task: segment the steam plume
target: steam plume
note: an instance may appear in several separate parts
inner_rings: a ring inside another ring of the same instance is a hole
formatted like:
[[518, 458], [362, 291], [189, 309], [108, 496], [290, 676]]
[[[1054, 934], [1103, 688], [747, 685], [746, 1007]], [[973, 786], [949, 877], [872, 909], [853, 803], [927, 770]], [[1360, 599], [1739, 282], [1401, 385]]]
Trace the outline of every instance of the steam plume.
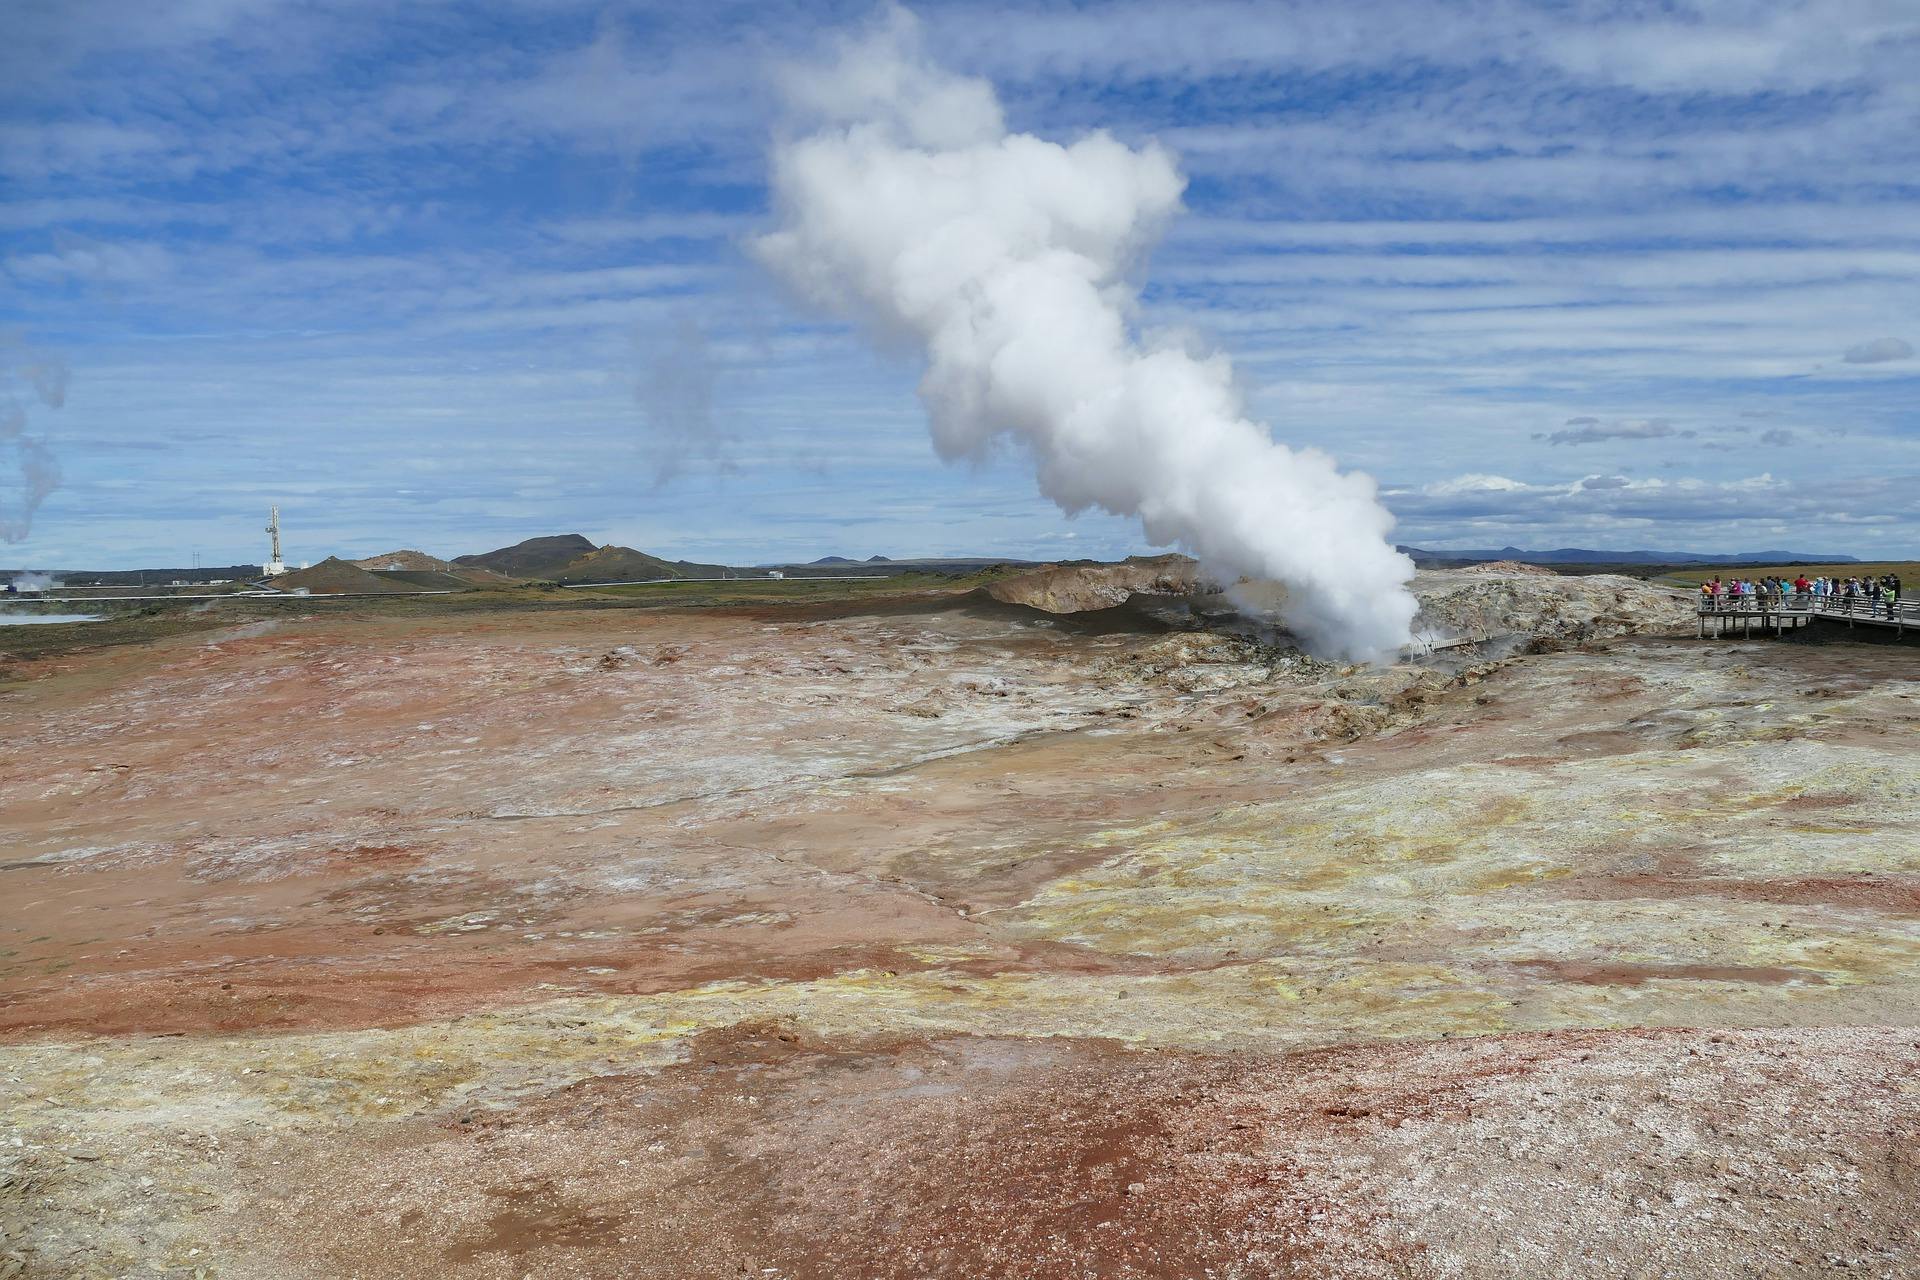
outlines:
[[43, 442], [22, 437], [11, 442], [7, 447], [18, 476], [11, 489], [0, 485], [0, 542], [13, 543], [24, 540], [31, 531], [33, 518], [41, 504], [59, 485], [60, 471], [57, 461]]
[[647, 427], [646, 444], [656, 484], [666, 484], [697, 462], [704, 460], [721, 472], [733, 471], [732, 437], [717, 424], [714, 409], [718, 365], [705, 332], [690, 316], [678, 316], [669, 337], [637, 330], [633, 341], [643, 360], [642, 375], [633, 387]]
[[980, 457], [1004, 433], [1030, 448], [1042, 492], [1071, 514], [1093, 507], [1139, 518], [1153, 543], [1185, 548], [1222, 580], [1277, 579], [1289, 587], [1282, 615], [1288, 626], [1319, 650], [1372, 660], [1407, 644], [1415, 603], [1405, 587], [1413, 566], [1385, 540], [1392, 523], [1369, 476], [1340, 472], [1328, 454], [1280, 445], [1244, 415], [1228, 359], [1140, 341], [1131, 323], [1138, 297], [1127, 275], [1179, 207], [1184, 182], [1171, 155], [1155, 144], [1133, 149], [1100, 131], [1066, 145], [1007, 131], [992, 86], [939, 69], [922, 51], [913, 17], [896, 8], [870, 36], [844, 44], [834, 64], [793, 74], [789, 98], [808, 131], [777, 143], [770, 178], [782, 226], [755, 244], [761, 258], [817, 304], [919, 342], [928, 361], [919, 391], [944, 458]]
[[[57, 460], [44, 439], [26, 434], [29, 423], [26, 407], [10, 393], [0, 397], [0, 460], [0, 473], [12, 471], [12, 479], [0, 479], [0, 543], [20, 543], [30, 534], [34, 516], [43, 502], [58, 487], [61, 475]], [[15, 334], [0, 335], [0, 385], [11, 388], [16, 380], [30, 384], [34, 394], [43, 405], [58, 410], [65, 402], [69, 377], [66, 365], [56, 356], [28, 352]], [[27, 362], [14, 364], [15, 358], [25, 355]]]

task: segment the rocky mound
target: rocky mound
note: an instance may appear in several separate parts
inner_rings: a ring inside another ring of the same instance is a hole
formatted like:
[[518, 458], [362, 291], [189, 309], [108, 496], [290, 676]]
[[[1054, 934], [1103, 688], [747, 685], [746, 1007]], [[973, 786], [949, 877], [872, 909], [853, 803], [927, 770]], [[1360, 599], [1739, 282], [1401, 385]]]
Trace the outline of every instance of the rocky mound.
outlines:
[[454, 569], [453, 564], [416, 550], [403, 549], [349, 562], [357, 567], [371, 571], [448, 572]]
[[315, 595], [350, 594], [377, 594], [401, 592], [411, 589], [407, 585], [391, 582], [350, 562], [333, 556], [315, 565], [271, 579], [270, 584], [274, 589], [287, 592], [303, 590]]
[[1466, 566], [1460, 572], [1487, 574], [1517, 574], [1541, 576], [1555, 576], [1554, 571], [1544, 566], [1511, 560], [1501, 560]]
[[[1421, 607], [1414, 626], [1418, 649], [1464, 641], [1513, 641], [1518, 646], [1546, 648], [1639, 633], [1668, 633], [1688, 626], [1694, 613], [1691, 595], [1621, 575], [1563, 576], [1537, 566], [1497, 562], [1457, 569], [1420, 571], [1411, 585]], [[1223, 596], [1200, 576], [1196, 562], [1186, 556], [1135, 557], [1117, 564], [1081, 563], [1047, 566], [990, 583], [984, 590], [992, 599], [1060, 615], [1111, 609], [1137, 597], [1165, 597], [1182, 612], [1170, 625], [1239, 635], [1286, 649], [1292, 642], [1283, 629], [1285, 589], [1278, 583], [1243, 582]]]
[[1458, 570], [1429, 570], [1418, 573], [1412, 586], [1421, 605], [1413, 630], [1427, 643], [1437, 645], [1463, 640], [1524, 639], [1536, 647], [1552, 647], [1637, 633], [1671, 633], [1691, 623], [1694, 609], [1690, 595], [1621, 575], [1562, 576], [1525, 567], [1515, 572], [1492, 572], [1492, 564]]
[[984, 591], [1001, 603], [1019, 604], [1057, 615], [1106, 609], [1126, 603], [1134, 595], [1185, 595], [1204, 589], [1195, 560], [1185, 556], [1173, 554], [1155, 557], [1133, 557], [1116, 564], [1086, 562], [1046, 566], [990, 583]]

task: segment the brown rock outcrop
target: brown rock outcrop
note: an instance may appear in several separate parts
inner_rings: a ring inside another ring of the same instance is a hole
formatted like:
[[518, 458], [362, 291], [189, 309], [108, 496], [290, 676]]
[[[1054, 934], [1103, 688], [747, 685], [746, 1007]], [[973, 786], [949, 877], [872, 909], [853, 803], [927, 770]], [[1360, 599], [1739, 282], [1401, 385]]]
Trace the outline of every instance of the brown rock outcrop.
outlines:
[[1004, 603], [1020, 604], [1057, 615], [1104, 609], [1122, 604], [1136, 594], [1163, 595], [1186, 595], [1203, 588], [1196, 561], [1183, 555], [1171, 554], [1154, 557], [1132, 557], [1117, 564], [1083, 563], [1047, 566], [992, 583], [984, 589], [993, 598]]

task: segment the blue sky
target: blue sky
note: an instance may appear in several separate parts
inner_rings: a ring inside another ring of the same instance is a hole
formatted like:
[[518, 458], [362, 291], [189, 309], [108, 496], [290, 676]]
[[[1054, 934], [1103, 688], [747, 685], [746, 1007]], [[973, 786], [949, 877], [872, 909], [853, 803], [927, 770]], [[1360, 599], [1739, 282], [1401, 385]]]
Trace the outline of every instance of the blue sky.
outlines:
[[[780, 116], [773, 71], [875, 13], [869, 4], [312, 3], [308, 0], [13, 0], [0, 62], [0, 532], [0, 563], [46, 566], [258, 561], [266, 507], [279, 503], [295, 560], [413, 546], [448, 555], [566, 530], [676, 556], [751, 561], [833, 554], [1108, 555], [1145, 548], [1129, 521], [1056, 513], [1013, 454], [976, 468], [943, 466], [928, 444], [913, 358], [795, 306], [742, 248], [766, 223], [765, 162]], [[1173, 330], [1234, 356], [1250, 408], [1287, 443], [1320, 445], [1379, 478], [1405, 543], [1920, 552], [1920, 9], [1911, 0], [1768, 4], [1200, 3], [915, 6], [932, 50], [999, 88], [1013, 127], [1063, 140], [1095, 128], [1171, 147], [1189, 180], [1185, 211], [1143, 270], [1142, 330]], [[26, 528], [20, 507], [51, 458], [60, 478]]]

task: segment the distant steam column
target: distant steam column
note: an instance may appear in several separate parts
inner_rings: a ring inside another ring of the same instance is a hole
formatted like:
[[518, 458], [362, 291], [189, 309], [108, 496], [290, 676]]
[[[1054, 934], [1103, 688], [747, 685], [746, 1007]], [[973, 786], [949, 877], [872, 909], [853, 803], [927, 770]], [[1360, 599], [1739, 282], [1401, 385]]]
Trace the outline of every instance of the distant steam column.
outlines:
[[269, 577], [281, 575], [287, 571], [282, 558], [277, 504], [271, 508], [270, 522], [265, 531], [271, 535], [271, 553], [269, 561], [264, 567], [264, 575]]

